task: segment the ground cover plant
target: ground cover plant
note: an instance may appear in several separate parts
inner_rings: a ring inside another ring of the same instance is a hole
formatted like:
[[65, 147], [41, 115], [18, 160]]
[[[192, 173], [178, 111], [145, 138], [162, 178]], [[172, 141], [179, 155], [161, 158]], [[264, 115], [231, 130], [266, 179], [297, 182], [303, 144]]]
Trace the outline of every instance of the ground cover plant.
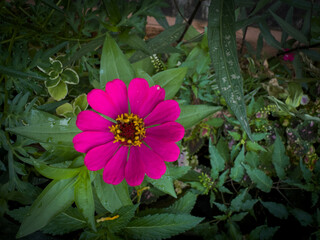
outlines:
[[[17, 1], [0, 2], [1, 27], [0, 44], [0, 101], [1, 109], [0, 152], [0, 208], [1, 236], [5, 239], [213, 239], [320, 239], [320, 233], [320, 145], [319, 129], [320, 115], [320, 5], [318, 1], [260, 1], [211, 0], [207, 27], [202, 34], [190, 25], [202, 2], [198, 0], [191, 16], [184, 16], [181, 8], [174, 24], [170, 27], [161, 9], [167, 5], [164, 1], [116, 1], [112, 0], [96, 1]], [[146, 33], [147, 16], [153, 16], [165, 30], [153, 38], [148, 39]], [[256, 43], [246, 42], [246, 32], [251, 25], [261, 31]], [[244, 36], [237, 48], [236, 30], [242, 30]], [[276, 50], [277, 54], [271, 55], [264, 51], [266, 44]], [[281, 31], [281, 39], [276, 39], [271, 33], [272, 28]], [[283, 17], [279, 11], [284, 8], [288, 10]]]

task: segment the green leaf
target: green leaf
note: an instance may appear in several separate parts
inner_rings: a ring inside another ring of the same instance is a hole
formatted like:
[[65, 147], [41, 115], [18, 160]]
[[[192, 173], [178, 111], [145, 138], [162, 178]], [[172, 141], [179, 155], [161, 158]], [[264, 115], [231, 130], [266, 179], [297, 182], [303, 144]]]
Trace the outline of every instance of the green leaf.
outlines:
[[195, 125], [205, 118], [222, 109], [222, 107], [211, 106], [205, 105], [180, 105], [181, 112], [179, 117], [177, 121], [178, 122], [183, 125], [185, 129], [187, 129]]
[[243, 212], [236, 214], [232, 215], [230, 219], [233, 221], [240, 221], [249, 213], [247, 212]]
[[288, 91], [288, 96], [285, 102], [288, 105], [293, 108], [297, 108], [300, 104], [303, 95], [303, 91], [301, 85], [297, 83], [289, 83], [287, 91]]
[[[30, 115], [31, 121], [28, 125], [19, 127], [9, 128], [5, 129], [8, 131], [34, 140], [41, 143], [46, 143], [54, 145], [59, 145], [70, 146], [73, 148], [72, 140], [75, 135], [81, 131], [75, 125], [76, 118], [61, 119], [57, 118], [53, 115], [39, 111], [33, 111], [31, 117]], [[38, 113], [40, 116], [33, 116]], [[35, 121], [39, 118], [39, 122]]]
[[289, 158], [286, 154], [285, 146], [284, 145], [281, 140], [280, 136], [276, 133], [276, 139], [274, 145], [274, 150], [272, 156], [272, 162], [274, 166], [278, 177], [281, 179], [285, 178], [286, 174], [286, 172], [285, 168], [290, 164], [289, 159]]
[[17, 237], [22, 237], [32, 233], [40, 229], [48, 224], [52, 218], [63, 211], [73, 203], [74, 199], [74, 190], [75, 178], [68, 178], [70, 179], [57, 180], [53, 180], [42, 192], [37, 198], [32, 205], [28, 213], [25, 217], [21, 225], [17, 234]]
[[75, 201], [76, 205], [81, 212], [83, 216], [86, 220], [91, 228], [95, 231], [96, 231], [95, 220], [95, 208], [92, 189], [91, 182], [88, 170], [86, 168], [82, 168], [82, 170], [78, 177], [76, 182], [74, 191], [75, 197]]
[[246, 143], [247, 151], [255, 151], [257, 152], [261, 151], [265, 152], [268, 151], [257, 143], [258, 142], [247, 141]]
[[282, 219], [287, 219], [289, 214], [286, 208], [283, 204], [272, 202], [266, 202], [260, 201], [264, 207], [268, 209], [268, 211], [276, 217]]
[[128, 205], [132, 205], [128, 190], [128, 187], [125, 181], [122, 181], [120, 184], [116, 185], [108, 184], [104, 182], [101, 175], [99, 175], [101, 174], [97, 175], [94, 181], [94, 185], [96, 190], [97, 195], [101, 203], [104, 207], [106, 209], [110, 212], [112, 213], [116, 211], [118, 209], [124, 206]]
[[209, 9], [208, 32], [208, 36], [209, 50], [213, 65], [216, 72], [217, 80], [220, 91], [222, 95], [225, 99], [228, 105], [237, 118], [250, 139], [252, 139], [251, 132], [248, 122], [247, 117], [243, 91], [243, 79], [241, 74], [237, 56], [237, 50], [235, 32], [235, 18], [234, 13], [235, 9], [233, 0], [212, 0]]
[[60, 81], [59, 84], [53, 87], [49, 87], [48, 90], [49, 94], [56, 100], [59, 101], [65, 98], [68, 92], [67, 84], [62, 81]]
[[247, 211], [251, 210], [252, 209], [254, 205], [258, 200], [254, 199], [250, 199], [251, 197], [248, 193], [247, 191], [249, 190], [245, 189], [237, 196], [231, 202], [230, 210], [234, 212]]
[[254, 15], [268, 4], [271, 0], [259, 0], [257, 4], [256, 5], [255, 9], [251, 12], [249, 16], [250, 16]]
[[168, 172], [167, 172], [159, 179], [152, 179], [146, 176], [146, 180], [150, 183], [156, 188], [161, 191], [170, 195], [175, 198], [177, 198], [177, 197], [173, 183], [173, 181], [172, 177], [168, 175]]
[[85, 220], [77, 208], [73, 208], [71, 207], [67, 210], [59, 214], [50, 221], [45, 227], [41, 229], [44, 233], [46, 233], [54, 235], [63, 235], [70, 232], [78, 230], [87, 226], [87, 224]]
[[77, 105], [81, 110], [82, 111], [86, 110], [88, 106], [87, 96], [86, 94], [83, 94], [79, 95], [79, 96], [75, 98], [73, 105], [74, 109]]
[[103, 47], [100, 65], [100, 86], [103, 90], [107, 82], [111, 81], [114, 79], [120, 79], [124, 81], [128, 85], [130, 81], [134, 78], [134, 71], [125, 55], [122, 52], [113, 38], [107, 33]]
[[179, 90], [182, 84], [184, 78], [187, 72], [187, 68], [181, 67], [179, 68], [175, 68], [162, 71], [154, 75], [152, 78], [154, 80], [155, 84], [159, 85], [163, 88], [165, 89], [166, 95], [166, 99], [170, 99], [174, 97], [175, 95]]
[[119, 215], [119, 217], [111, 221], [109, 221], [105, 222], [108, 227], [109, 231], [115, 233], [120, 231], [124, 231], [123, 230], [134, 216], [136, 210], [139, 205], [137, 204], [135, 205], [130, 205], [124, 206], [117, 210], [113, 215], [114, 216]]
[[184, 196], [177, 200], [174, 204], [164, 210], [168, 213], [177, 214], [190, 214], [190, 213], [193, 208], [195, 204], [198, 196], [191, 192], [187, 192]]
[[244, 169], [242, 165], [242, 164], [244, 161], [245, 156], [244, 155], [244, 148], [243, 146], [240, 152], [234, 162], [234, 166], [231, 169], [230, 178], [237, 182], [239, 182], [243, 179], [244, 173]]
[[282, 50], [281, 44], [277, 41], [271, 33], [271, 32], [265, 20], [261, 20], [259, 23], [259, 27], [261, 31], [261, 33], [267, 43], [271, 46], [279, 50]]
[[70, 103], [66, 103], [64, 104], [63, 104], [58, 107], [57, 107], [56, 111], [57, 115], [67, 117], [72, 117], [73, 115], [73, 107]]
[[300, 223], [303, 226], [308, 226], [312, 225], [313, 220], [312, 215], [311, 215], [308, 213], [300, 209], [296, 208], [294, 210], [293, 208], [290, 212]]
[[244, 165], [246, 171], [253, 183], [257, 184], [257, 188], [258, 188], [263, 191], [268, 193], [269, 192], [271, 191], [272, 183], [273, 185], [272, 179], [268, 176], [262, 171], [258, 169], [253, 169], [249, 166], [248, 165]]
[[190, 215], [184, 214], [156, 214], [147, 216], [131, 221], [125, 229], [125, 232], [131, 237], [135, 239], [145, 240], [149, 240], [164, 239], [184, 232], [194, 227], [201, 222], [204, 218], [195, 217]]
[[35, 161], [34, 162], [34, 166], [39, 173], [44, 176], [48, 178], [58, 180], [71, 178], [75, 176], [80, 173], [81, 168], [62, 168], [54, 167]]
[[311, 181], [312, 177], [312, 173], [305, 165], [301, 157], [300, 159], [300, 167], [302, 174], [303, 177], [306, 181], [308, 183]]
[[70, 68], [66, 68], [61, 74], [60, 77], [61, 75], [61, 80], [66, 83], [71, 84], [78, 84], [79, 82], [79, 77], [77, 73], [77, 72]]
[[50, 79], [45, 82], [45, 86], [48, 88], [56, 87], [60, 82], [61, 78], [59, 77], [58, 77], [54, 79]]
[[282, 30], [286, 32], [295, 39], [304, 44], [308, 45], [308, 40], [303, 34], [303, 33], [298, 30], [291, 25], [287, 23], [287, 22], [270, 10], [269, 11], [274, 18], [280, 26], [282, 29]]
[[279, 226], [273, 227], [269, 227], [266, 225], [262, 225], [255, 228], [255, 229], [251, 231], [249, 236], [249, 240], [258, 240], [256, 239], [263, 240], [267, 240], [272, 239], [273, 236], [280, 227]]
[[9, 76], [21, 78], [26, 79], [31, 78], [44, 81], [48, 79], [45, 77], [43, 77], [35, 73], [31, 72], [24, 72], [17, 70], [14, 68], [3, 66], [0, 65], [0, 73], [5, 74]]
[[212, 168], [211, 171], [211, 176], [213, 179], [214, 180], [218, 178], [219, 174], [219, 172], [223, 171], [225, 168], [225, 160], [218, 151], [216, 147], [212, 144], [211, 138], [210, 137], [209, 144], [210, 162]]

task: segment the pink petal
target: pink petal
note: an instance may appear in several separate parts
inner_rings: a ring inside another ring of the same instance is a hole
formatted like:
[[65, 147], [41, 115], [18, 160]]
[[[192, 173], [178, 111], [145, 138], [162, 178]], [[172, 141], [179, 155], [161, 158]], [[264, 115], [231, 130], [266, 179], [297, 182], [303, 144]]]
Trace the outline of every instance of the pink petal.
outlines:
[[125, 174], [125, 169], [127, 161], [128, 153], [128, 147], [120, 147], [118, 151], [116, 153], [108, 162], [104, 169], [103, 174], [103, 178], [106, 183], [115, 185], [119, 184], [123, 181]]
[[108, 132], [96, 132], [87, 131], [79, 133], [73, 139], [74, 148], [79, 152], [87, 153], [89, 150], [95, 147], [106, 143], [114, 140], [114, 136], [112, 133]]
[[118, 115], [122, 113], [119, 110], [110, 98], [106, 93], [106, 92], [100, 89], [94, 89], [89, 92], [87, 96], [87, 100], [90, 106], [95, 110], [111, 118], [115, 119]]
[[79, 129], [83, 131], [109, 131], [109, 128], [107, 127], [111, 126], [112, 123], [103, 117], [92, 111], [86, 110], [81, 112], [80, 112], [77, 117], [76, 124]]
[[160, 87], [161, 86], [156, 85], [149, 88], [147, 97], [144, 101], [140, 107], [138, 115], [142, 118], [146, 117], [147, 115], [151, 113], [156, 106], [161, 102], [164, 101], [165, 95], [165, 90]]
[[145, 126], [149, 126], [157, 124], [162, 124], [166, 122], [172, 122], [176, 120], [179, 116], [181, 111], [177, 102], [173, 100], [166, 100], [164, 101], [159, 103], [153, 110], [144, 120]]
[[107, 142], [109, 143], [104, 144], [91, 149], [86, 155], [84, 159], [84, 163], [88, 169], [88, 170], [95, 171], [99, 170], [105, 167], [108, 162], [112, 157], [113, 156], [120, 145], [119, 143]]
[[135, 147], [138, 151], [138, 155], [143, 164], [144, 165], [146, 174], [151, 178], [155, 179], [159, 179], [164, 174], [166, 170], [166, 166], [164, 162], [159, 155], [158, 155], [144, 144], [142, 144], [141, 147]]
[[172, 142], [165, 142], [149, 136], [150, 137], [145, 138], [144, 140], [149, 147], [156, 153], [165, 161], [171, 162], [175, 161], [179, 158], [180, 152], [180, 150], [176, 143]]
[[180, 141], [183, 137], [185, 132], [184, 127], [180, 124], [176, 122], [170, 122], [162, 124], [161, 125], [149, 128], [146, 129], [146, 140], [150, 135], [150, 137], [158, 139], [159, 141], [168, 142], [175, 142]]
[[112, 101], [116, 107], [116, 111], [120, 113], [127, 113], [128, 111], [128, 99], [127, 88], [125, 84], [122, 80], [118, 79], [114, 79], [114, 80], [107, 83], [106, 86], [105, 90], [109, 98], [113, 100]]
[[136, 79], [132, 79], [128, 87], [128, 95], [130, 104], [131, 112], [138, 115], [141, 104], [145, 101], [148, 94], [149, 87], [148, 83], [145, 79], [139, 78], [134, 78]]
[[131, 147], [130, 149], [130, 153], [129, 157], [125, 170], [125, 178], [127, 182], [130, 186], [136, 186], [140, 185], [143, 181], [145, 174], [144, 166], [140, 158], [139, 159], [139, 155], [137, 147]]

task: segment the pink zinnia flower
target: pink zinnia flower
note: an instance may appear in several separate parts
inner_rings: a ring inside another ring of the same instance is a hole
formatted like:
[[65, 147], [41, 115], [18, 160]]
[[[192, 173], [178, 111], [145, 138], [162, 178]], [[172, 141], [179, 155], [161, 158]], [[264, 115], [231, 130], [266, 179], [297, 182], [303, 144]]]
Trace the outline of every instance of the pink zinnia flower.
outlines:
[[[294, 59], [294, 54], [295, 53], [292, 52], [284, 54], [283, 58], [285, 62], [286, 61], [293, 61]], [[288, 51], [291, 49], [284, 49], [284, 51]]]
[[106, 84], [105, 91], [98, 89], [94, 89], [88, 94], [87, 99], [90, 106], [96, 111], [115, 120], [113, 123], [97, 113], [89, 110], [80, 112], [77, 118], [76, 125], [82, 132], [76, 135], [73, 139], [75, 149], [80, 152], [86, 153], [84, 163], [89, 170], [96, 171], [104, 168], [103, 174], [103, 178], [106, 183], [116, 185], [122, 182], [125, 177], [128, 184], [132, 186], [140, 185], [142, 182], [146, 173], [149, 178], [158, 179], [165, 173], [166, 169], [165, 161], [171, 162], [177, 160], [180, 154], [180, 150], [176, 143], [184, 137], [184, 130], [183, 126], [175, 121], [180, 115], [180, 109], [178, 103], [173, 100], [164, 100], [166, 91], [157, 85], [150, 87], [145, 79], [135, 78], [130, 83], [128, 89], [122, 80], [116, 79]]

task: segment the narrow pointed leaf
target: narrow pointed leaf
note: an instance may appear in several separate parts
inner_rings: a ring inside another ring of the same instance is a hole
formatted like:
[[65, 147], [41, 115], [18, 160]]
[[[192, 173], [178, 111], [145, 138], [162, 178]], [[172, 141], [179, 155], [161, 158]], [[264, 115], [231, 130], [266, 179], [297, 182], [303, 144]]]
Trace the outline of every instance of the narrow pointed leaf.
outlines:
[[243, 91], [243, 79], [241, 74], [237, 56], [237, 50], [235, 32], [235, 18], [234, 14], [235, 8], [233, 0], [212, 0], [209, 9], [208, 32], [208, 41], [210, 54], [216, 74], [219, 88], [222, 95], [246, 132], [250, 139], [252, 139], [251, 132], [248, 122], [247, 117]]
[[17, 237], [22, 237], [32, 233], [38, 230], [47, 225], [47, 224], [51, 219], [71, 205], [74, 200], [74, 190], [75, 178], [68, 178], [70, 179], [58, 180], [54, 180], [45, 188], [32, 205], [28, 213], [24, 219], [17, 234]]

